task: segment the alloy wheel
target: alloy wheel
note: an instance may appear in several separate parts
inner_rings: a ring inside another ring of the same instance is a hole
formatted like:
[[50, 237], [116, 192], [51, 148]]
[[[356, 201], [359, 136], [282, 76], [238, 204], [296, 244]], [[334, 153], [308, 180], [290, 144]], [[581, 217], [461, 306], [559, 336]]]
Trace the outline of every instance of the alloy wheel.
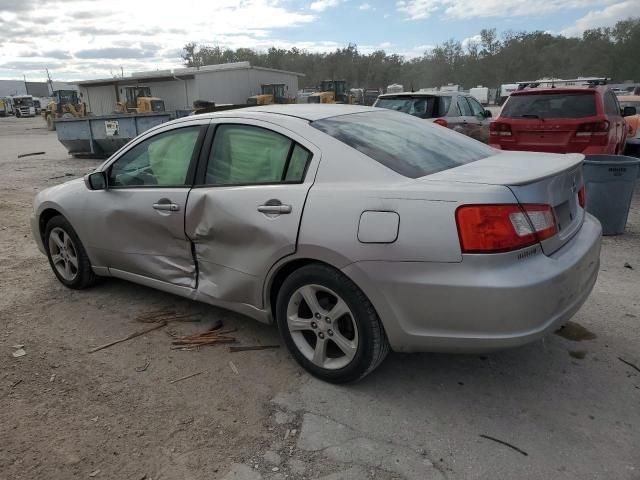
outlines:
[[52, 264], [60, 276], [65, 280], [69, 282], [74, 281], [78, 274], [78, 256], [77, 251], [72, 239], [68, 233], [59, 226], [51, 230], [48, 241], [48, 246]]
[[352, 361], [356, 354], [359, 340], [358, 327], [351, 310], [347, 304], [337, 293], [321, 285], [312, 284], [302, 286], [291, 295], [287, 307], [287, 325], [293, 341], [300, 352], [311, 362], [321, 368], [332, 370], [344, 368]]

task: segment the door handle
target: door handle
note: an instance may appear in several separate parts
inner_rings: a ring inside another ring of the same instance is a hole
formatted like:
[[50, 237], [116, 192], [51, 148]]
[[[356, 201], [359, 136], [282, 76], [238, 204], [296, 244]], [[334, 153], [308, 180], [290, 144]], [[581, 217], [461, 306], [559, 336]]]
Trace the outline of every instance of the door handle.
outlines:
[[290, 214], [292, 211], [292, 205], [286, 205], [282, 204], [278, 205], [272, 205], [264, 204], [266, 205], [261, 205], [257, 207], [258, 212], [269, 214]]
[[180, 210], [180, 206], [178, 204], [172, 203], [154, 203], [152, 206], [155, 210], [176, 212]]

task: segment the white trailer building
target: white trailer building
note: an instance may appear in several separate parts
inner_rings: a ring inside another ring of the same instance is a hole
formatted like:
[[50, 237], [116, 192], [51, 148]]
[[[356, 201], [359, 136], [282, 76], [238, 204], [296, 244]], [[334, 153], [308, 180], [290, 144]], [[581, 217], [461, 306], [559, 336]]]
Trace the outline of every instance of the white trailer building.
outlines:
[[298, 81], [304, 74], [261, 67], [251, 66], [249, 62], [237, 62], [233, 63], [205, 66], [198, 68], [183, 68], [170, 70], [143, 72], [137, 72], [128, 77], [81, 81], [76, 82], [82, 99], [87, 105], [88, 111], [96, 115], [111, 114], [114, 110], [117, 101], [124, 100], [124, 86], [146, 85], [150, 88], [152, 96], [163, 99], [166, 111], [185, 110], [191, 109], [195, 100], [213, 101], [217, 104], [244, 104], [250, 96], [261, 94], [261, 84], [284, 84], [287, 96], [295, 98], [298, 88]]

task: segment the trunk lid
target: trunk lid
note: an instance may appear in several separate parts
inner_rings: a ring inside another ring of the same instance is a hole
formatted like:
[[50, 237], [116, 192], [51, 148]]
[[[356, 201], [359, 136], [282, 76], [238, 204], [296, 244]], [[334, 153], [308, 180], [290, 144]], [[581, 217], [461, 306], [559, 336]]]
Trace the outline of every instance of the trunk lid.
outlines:
[[564, 155], [522, 152], [505, 152], [480, 160], [424, 177], [419, 181], [440, 181], [503, 185], [510, 189], [520, 204], [546, 204], [552, 207], [558, 228], [557, 234], [541, 242], [542, 250], [546, 255], [550, 255], [567, 243], [580, 228], [584, 218], [584, 210], [579, 206], [578, 191], [583, 185], [582, 162], [585, 156], [578, 154]]

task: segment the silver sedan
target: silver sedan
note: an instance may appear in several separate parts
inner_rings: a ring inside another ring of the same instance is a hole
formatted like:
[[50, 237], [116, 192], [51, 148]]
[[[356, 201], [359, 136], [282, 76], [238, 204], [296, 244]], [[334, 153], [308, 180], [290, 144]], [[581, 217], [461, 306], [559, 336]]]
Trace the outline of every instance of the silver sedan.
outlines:
[[275, 105], [184, 118], [153, 128], [129, 143], [88, 176], [47, 189], [36, 196], [32, 220], [33, 236], [58, 279], [69, 288], [86, 288], [101, 276], [116, 277], [243, 313], [262, 322], [276, 322], [285, 343], [298, 362], [311, 373], [330, 382], [356, 381], [376, 368], [390, 351], [478, 352], [530, 343], [560, 326], [578, 310], [591, 291], [598, 273], [601, 231], [599, 223], [585, 211], [581, 155], [500, 152], [460, 134], [401, 113], [380, 109], [341, 105]]

